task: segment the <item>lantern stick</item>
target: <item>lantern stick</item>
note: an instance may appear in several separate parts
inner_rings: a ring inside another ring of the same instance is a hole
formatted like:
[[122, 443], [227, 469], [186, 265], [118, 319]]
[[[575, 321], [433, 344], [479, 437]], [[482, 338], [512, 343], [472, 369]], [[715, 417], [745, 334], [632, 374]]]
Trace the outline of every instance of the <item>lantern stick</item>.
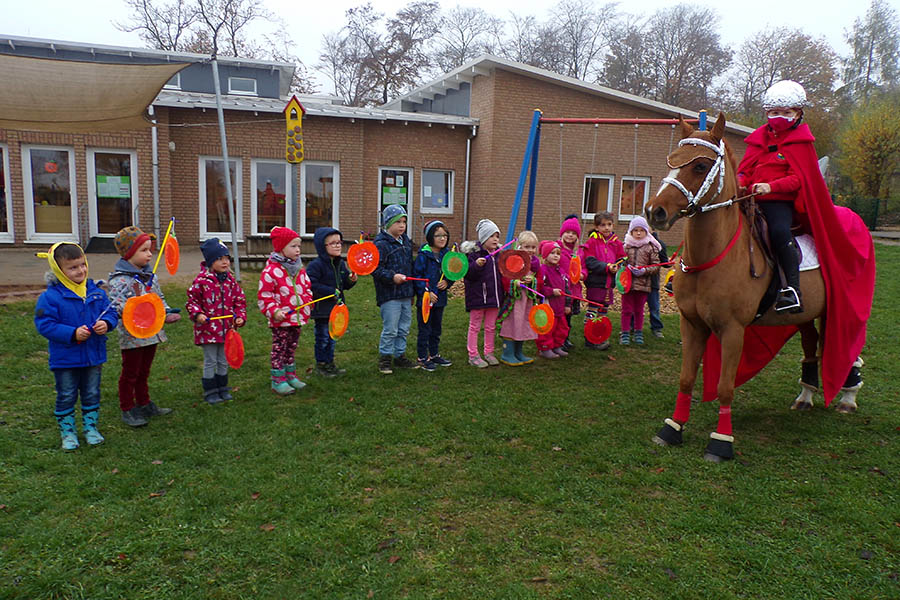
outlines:
[[227, 314], [229, 315], [224, 315], [212, 317], [207, 320], [214, 320], [232, 318], [235, 316], [232, 314]]
[[[159, 249], [157, 258], [152, 272], [154, 276], [156, 272], [166, 244], [170, 236], [171, 231], [175, 221], [175, 217], [171, 217], [167, 230], [162, 243]], [[150, 289], [150, 286], [147, 287]], [[151, 281], [152, 284], [152, 278]]]

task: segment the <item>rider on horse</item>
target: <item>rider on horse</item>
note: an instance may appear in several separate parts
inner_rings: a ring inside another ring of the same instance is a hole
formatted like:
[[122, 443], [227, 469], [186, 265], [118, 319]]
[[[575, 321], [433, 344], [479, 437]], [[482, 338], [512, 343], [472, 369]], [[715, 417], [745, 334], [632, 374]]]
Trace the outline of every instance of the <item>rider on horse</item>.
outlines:
[[755, 194], [768, 223], [769, 235], [774, 254], [784, 274], [784, 280], [775, 302], [775, 311], [798, 313], [803, 311], [799, 283], [799, 258], [791, 230], [796, 215], [806, 214], [808, 202], [831, 202], [830, 196], [820, 197], [803, 185], [813, 173], [819, 176], [817, 163], [808, 159], [814, 152], [798, 152], [798, 145], [812, 145], [814, 138], [807, 124], [802, 123], [803, 107], [808, 104], [804, 88], [794, 81], [783, 80], [774, 84], [764, 93], [762, 101], [768, 122], [746, 138], [748, 148], [738, 168], [738, 180], [743, 196], [746, 189]]

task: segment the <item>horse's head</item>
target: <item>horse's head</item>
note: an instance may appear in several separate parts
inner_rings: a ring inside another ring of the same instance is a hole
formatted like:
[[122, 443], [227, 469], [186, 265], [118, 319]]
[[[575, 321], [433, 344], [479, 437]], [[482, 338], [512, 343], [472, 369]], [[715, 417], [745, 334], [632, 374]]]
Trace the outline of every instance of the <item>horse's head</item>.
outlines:
[[736, 189], [733, 159], [723, 140], [726, 119], [721, 112], [711, 131], [697, 131], [689, 124], [681, 120], [680, 125], [682, 137], [677, 149], [666, 158], [670, 169], [656, 195], [645, 208], [645, 215], [649, 223], [656, 229], [667, 231], [678, 218], [692, 216], [704, 205], [721, 195], [733, 196]]

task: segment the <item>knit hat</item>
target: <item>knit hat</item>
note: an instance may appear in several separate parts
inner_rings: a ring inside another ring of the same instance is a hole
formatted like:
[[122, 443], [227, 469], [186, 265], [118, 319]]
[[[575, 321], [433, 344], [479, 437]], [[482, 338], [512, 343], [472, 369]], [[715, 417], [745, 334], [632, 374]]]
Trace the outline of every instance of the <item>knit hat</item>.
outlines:
[[401, 218], [408, 216], [403, 206], [398, 204], [391, 204], [384, 208], [382, 212], [382, 226], [385, 230]]
[[629, 224], [627, 232], [629, 234], [636, 228], [643, 228], [649, 235], [650, 231], [650, 228], [645, 218], [640, 216], [638, 216], [633, 218]]
[[274, 252], [281, 253], [285, 246], [287, 246], [292, 240], [300, 237], [300, 235], [291, 228], [277, 226], [272, 228], [270, 235], [272, 241]]
[[500, 231], [496, 224], [489, 219], [481, 219], [476, 226], [476, 232], [479, 242], [483, 244], [485, 242], [494, 234], [500, 232]]
[[546, 260], [550, 253], [555, 249], [559, 249], [559, 244], [555, 241], [545, 240], [541, 242], [539, 247], [542, 258]]
[[223, 256], [229, 256], [229, 252], [227, 246], [217, 238], [210, 238], [201, 244], [201, 251], [207, 266], [212, 266], [213, 263]]
[[582, 231], [579, 220], [575, 217], [571, 217], [562, 222], [559, 235], [562, 236], [565, 232], [570, 231], [574, 232], [580, 239]]
[[446, 231], [447, 229], [443, 222], [439, 220], [433, 220], [426, 224], [423, 231], [427, 242], [430, 245], [434, 245], [434, 236], [438, 227], [442, 228]]
[[129, 226], [119, 230], [114, 239], [114, 245], [118, 253], [126, 260], [133, 256], [138, 249], [147, 241], [156, 239], [156, 235], [146, 233], [136, 226]]

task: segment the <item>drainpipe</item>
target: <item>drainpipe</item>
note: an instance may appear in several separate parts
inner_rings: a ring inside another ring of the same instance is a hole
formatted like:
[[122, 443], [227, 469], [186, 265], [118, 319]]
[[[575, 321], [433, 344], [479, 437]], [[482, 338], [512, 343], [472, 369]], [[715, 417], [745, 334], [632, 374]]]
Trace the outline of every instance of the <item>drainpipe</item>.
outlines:
[[[157, 122], [153, 105], [149, 105], [149, 114], [151, 115], [153, 125], [151, 131], [152, 165], [153, 200], [154, 230], [157, 239], [161, 244], [160, 231], [160, 227], [159, 178], [158, 136]], [[135, 226], [139, 226], [139, 215], [138, 204], [137, 201], [133, 207], [133, 222]]]
[[467, 138], [465, 170], [464, 199], [463, 215], [462, 240], [467, 239], [468, 223], [469, 190], [470, 172], [471, 146], [471, 141], [477, 134], [477, 126], [473, 124], [471, 135]]

